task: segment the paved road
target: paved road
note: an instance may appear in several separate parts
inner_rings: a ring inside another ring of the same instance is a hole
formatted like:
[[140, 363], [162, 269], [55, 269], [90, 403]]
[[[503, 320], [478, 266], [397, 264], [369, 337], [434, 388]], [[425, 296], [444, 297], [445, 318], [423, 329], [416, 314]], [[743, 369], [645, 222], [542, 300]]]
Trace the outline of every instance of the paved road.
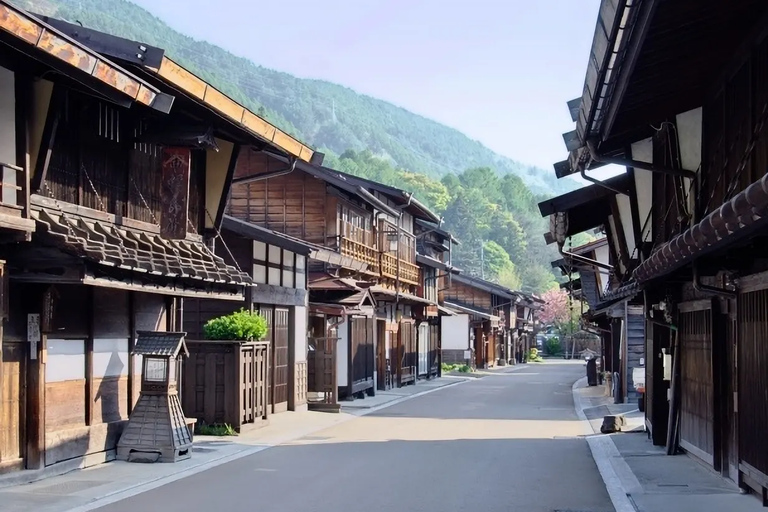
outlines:
[[584, 374], [583, 364], [561, 363], [542, 364], [487, 377], [431, 393], [336, 426], [309, 437], [246, 457], [102, 508], [101, 512], [161, 511], [165, 512], [230, 511], [289, 512], [477, 512], [542, 512], [563, 511], [608, 512], [613, 510], [595, 465], [573, 409], [571, 384]]

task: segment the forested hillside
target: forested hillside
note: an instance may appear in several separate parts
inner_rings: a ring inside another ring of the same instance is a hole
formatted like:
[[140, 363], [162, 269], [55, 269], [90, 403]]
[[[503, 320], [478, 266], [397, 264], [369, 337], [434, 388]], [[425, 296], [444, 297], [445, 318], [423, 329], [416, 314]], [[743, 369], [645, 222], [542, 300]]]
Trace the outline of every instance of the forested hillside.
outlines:
[[556, 179], [552, 171], [525, 165], [497, 154], [458, 131], [383, 101], [359, 94], [348, 88], [324, 81], [301, 79], [285, 73], [267, 69], [216, 46], [190, 38], [171, 29], [168, 25], [145, 10], [126, 0], [11, 0], [14, 4], [37, 13], [53, 16], [99, 30], [161, 47], [174, 59], [249, 108], [310, 145], [327, 154], [325, 165], [411, 190], [444, 217], [446, 228], [454, 232], [463, 244], [455, 252], [455, 263], [467, 272], [496, 280], [511, 287], [540, 292], [551, 286], [555, 280], [548, 263], [558, 256], [554, 248], [545, 246], [542, 235], [549, 226], [538, 214], [537, 200], [577, 188], [574, 181]]

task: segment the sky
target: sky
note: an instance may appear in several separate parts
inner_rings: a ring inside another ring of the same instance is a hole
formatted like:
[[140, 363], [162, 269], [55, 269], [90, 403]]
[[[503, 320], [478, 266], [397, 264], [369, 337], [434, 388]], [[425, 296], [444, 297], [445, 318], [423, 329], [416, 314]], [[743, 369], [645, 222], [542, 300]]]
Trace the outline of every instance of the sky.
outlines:
[[283, 0], [276, 2], [237, 0], [218, 0], [212, 5], [210, 0], [133, 0], [178, 30], [194, 38], [206, 40], [262, 65], [301, 77], [327, 80], [393, 103], [458, 129], [504, 156], [548, 169], [568, 155], [561, 134], [575, 129], [565, 102], [581, 95], [600, 0], [551, 0], [544, 2], [525, 0]]

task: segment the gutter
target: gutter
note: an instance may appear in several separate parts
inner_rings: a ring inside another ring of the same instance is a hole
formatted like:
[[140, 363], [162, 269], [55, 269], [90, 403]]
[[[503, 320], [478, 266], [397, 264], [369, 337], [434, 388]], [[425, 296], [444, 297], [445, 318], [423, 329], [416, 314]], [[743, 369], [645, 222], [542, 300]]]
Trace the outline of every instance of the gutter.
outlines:
[[295, 170], [298, 159], [296, 158], [288, 158], [289, 167], [282, 169], [254, 175], [232, 179], [232, 185], [240, 185], [282, 176], [290, 173]]

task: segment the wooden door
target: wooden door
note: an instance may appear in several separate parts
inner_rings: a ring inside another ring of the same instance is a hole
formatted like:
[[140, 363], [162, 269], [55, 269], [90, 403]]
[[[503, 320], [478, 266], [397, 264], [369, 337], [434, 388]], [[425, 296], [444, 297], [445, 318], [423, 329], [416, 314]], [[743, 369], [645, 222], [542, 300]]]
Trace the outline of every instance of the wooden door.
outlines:
[[271, 412], [273, 410], [274, 400], [274, 380], [275, 370], [274, 331], [273, 327], [274, 321], [274, 308], [267, 306], [260, 306], [259, 311], [260, 315], [266, 319], [267, 325], [267, 332], [263, 340], [270, 342], [270, 349], [268, 365], [268, 371], [269, 389], [267, 394], [268, 396], [268, 403]]
[[351, 372], [350, 385], [350, 391], [352, 394], [368, 390], [373, 388], [374, 355], [373, 338], [373, 319], [358, 317], [352, 319], [350, 325], [350, 368]]
[[273, 413], [275, 409], [282, 410], [287, 409], [288, 396], [289, 370], [289, 311], [285, 308], [274, 308], [273, 333], [272, 345], [274, 354], [273, 387], [274, 402]]
[[712, 300], [705, 300], [680, 304], [679, 337], [681, 354], [680, 359], [681, 368], [680, 375], [680, 444], [682, 448], [710, 465], [714, 465], [715, 441], [714, 420], [715, 416], [713, 360], [712, 355]]
[[[765, 448], [765, 440], [768, 436], [768, 373], [766, 369], [768, 365], [768, 290], [763, 288], [739, 294], [737, 307], [738, 329], [738, 346], [736, 358], [738, 362], [737, 390], [737, 419], [739, 471], [751, 477], [747, 483], [754, 487], [753, 481], [768, 488], [765, 484], [768, 479], [768, 452]], [[763, 489], [755, 489], [762, 494]]]
[[2, 356], [0, 360], [0, 471], [23, 469], [24, 448], [24, 430], [25, 426], [24, 413], [26, 405], [24, 392], [26, 379], [26, 343], [2, 343]]

